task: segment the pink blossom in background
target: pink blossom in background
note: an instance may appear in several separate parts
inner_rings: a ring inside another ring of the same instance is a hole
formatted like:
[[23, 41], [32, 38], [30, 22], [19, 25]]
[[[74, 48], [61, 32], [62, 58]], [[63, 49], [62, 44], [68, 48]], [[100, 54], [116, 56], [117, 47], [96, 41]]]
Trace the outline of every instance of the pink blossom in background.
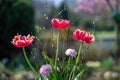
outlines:
[[[101, 11], [106, 9], [110, 9], [110, 8], [106, 0], [75, 0], [75, 3], [76, 5], [73, 10], [74, 10], [74, 12], [78, 13], [79, 12], [83, 12], [91, 14], [97, 13], [101, 12]], [[116, 10], [117, 1], [115, 0], [109, 0], [114, 10]]]

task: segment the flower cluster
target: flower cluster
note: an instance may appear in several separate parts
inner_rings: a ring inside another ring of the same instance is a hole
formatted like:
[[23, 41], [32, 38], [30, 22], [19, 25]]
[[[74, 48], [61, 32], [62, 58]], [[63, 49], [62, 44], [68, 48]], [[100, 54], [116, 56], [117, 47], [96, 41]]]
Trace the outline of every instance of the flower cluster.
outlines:
[[[28, 36], [16, 35], [12, 41], [12, 44], [18, 48], [22, 48], [21, 47], [23, 48], [23, 52], [26, 60], [28, 64], [32, 70], [39, 79], [40, 80], [43, 78], [45, 78], [45, 80], [58, 80], [58, 78], [60, 78], [59, 80], [64, 80], [67, 78], [63, 79], [59, 77], [62, 77], [62, 76], [57, 73], [60, 73], [60, 69], [61, 68], [57, 67], [61, 65], [58, 65], [58, 60], [59, 46], [60, 42], [59, 44], [60, 36], [59, 31], [60, 31], [59, 29], [67, 28], [69, 26], [70, 22], [71, 21], [57, 18], [53, 18], [51, 21], [51, 23], [53, 27], [58, 29], [57, 47], [56, 51], [55, 64], [51, 62], [54, 62], [52, 61], [51, 60], [47, 55], [44, 55], [44, 58], [47, 59], [48, 63], [46, 64], [44, 64], [40, 67], [39, 72], [41, 76], [39, 76], [38, 71], [36, 71], [30, 62], [26, 54], [24, 47], [28, 47], [33, 41], [35, 37], [33, 36], [28, 35], [30, 34], [26, 35]], [[77, 54], [77, 51], [74, 49], [72, 49], [70, 48], [65, 51], [65, 53], [69, 58], [67, 67], [69, 67], [70, 61], [71, 56], [73, 60], [73, 57], [75, 62], [76, 62], [74, 66], [72, 67], [72, 71], [70, 68], [71, 72], [70, 70], [71, 74], [70, 72], [71, 75], [69, 75], [69, 69], [68, 69], [65, 71], [63, 72], [68, 72], [61, 75], [67, 74], [66, 77], [69, 77], [69, 80], [73, 80], [74, 77], [75, 80], [79, 80], [80, 79], [76, 79], [78, 76], [75, 78], [75, 71], [77, 71], [77, 68], [76, 67], [79, 62], [81, 53], [80, 54], [83, 44], [83, 43], [88, 44], [89, 44], [95, 41], [95, 39], [94, 35], [89, 33], [89, 32], [82, 30], [78, 29], [74, 31], [73, 34], [74, 39], [82, 42], [82, 46], [81, 44], [78, 52]], [[48, 74], [52, 74], [53, 75], [48, 75]], [[79, 70], [78, 72], [80, 72]], [[48, 76], [50, 77], [47, 77]]]

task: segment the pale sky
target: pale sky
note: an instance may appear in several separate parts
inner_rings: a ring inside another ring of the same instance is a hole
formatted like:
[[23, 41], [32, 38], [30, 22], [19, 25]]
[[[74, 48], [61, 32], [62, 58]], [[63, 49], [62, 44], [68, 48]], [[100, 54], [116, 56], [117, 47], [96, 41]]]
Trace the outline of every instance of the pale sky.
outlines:
[[55, 2], [55, 6], [58, 7], [60, 6], [61, 2], [63, 2], [63, 0], [54, 0]]
[[53, 2], [56, 8], [60, 6], [60, 4], [64, 1], [62, 0], [34, 0], [32, 1], [36, 1], [40, 2], [38, 1], [43, 2], [49, 3], [48, 4], [52, 2], [52, 4]]

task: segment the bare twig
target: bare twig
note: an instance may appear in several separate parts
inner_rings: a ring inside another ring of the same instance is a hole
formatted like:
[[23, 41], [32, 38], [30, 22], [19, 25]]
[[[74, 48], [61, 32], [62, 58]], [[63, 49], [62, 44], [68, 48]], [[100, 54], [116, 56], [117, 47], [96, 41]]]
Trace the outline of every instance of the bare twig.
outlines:
[[110, 4], [110, 0], [106, 0], [106, 1], [112, 12], [114, 11], [114, 9], [111, 3]]
[[120, 1], [118, 0], [116, 0], [117, 5], [116, 6], [116, 10], [119, 11], [119, 3]]

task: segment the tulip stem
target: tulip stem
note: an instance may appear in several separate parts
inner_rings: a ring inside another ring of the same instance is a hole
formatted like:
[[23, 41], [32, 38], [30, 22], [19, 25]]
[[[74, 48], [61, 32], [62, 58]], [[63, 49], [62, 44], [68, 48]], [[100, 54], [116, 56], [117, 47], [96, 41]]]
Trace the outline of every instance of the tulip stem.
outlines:
[[32, 65], [29, 60], [26, 54], [25, 48], [23, 47], [22, 46], [23, 53], [26, 60], [29, 66], [34, 73], [39, 79], [40, 77], [41, 76], [37, 74], [37, 72]]
[[60, 29], [58, 29], [58, 33], [57, 40], [57, 47], [56, 51], [55, 64], [55, 70], [57, 67], [57, 63], [59, 50], [60, 40]]
[[80, 59], [82, 47], [83, 46], [83, 42], [81, 42], [79, 49], [77, 58], [76, 59], [76, 66], [78, 64]]

